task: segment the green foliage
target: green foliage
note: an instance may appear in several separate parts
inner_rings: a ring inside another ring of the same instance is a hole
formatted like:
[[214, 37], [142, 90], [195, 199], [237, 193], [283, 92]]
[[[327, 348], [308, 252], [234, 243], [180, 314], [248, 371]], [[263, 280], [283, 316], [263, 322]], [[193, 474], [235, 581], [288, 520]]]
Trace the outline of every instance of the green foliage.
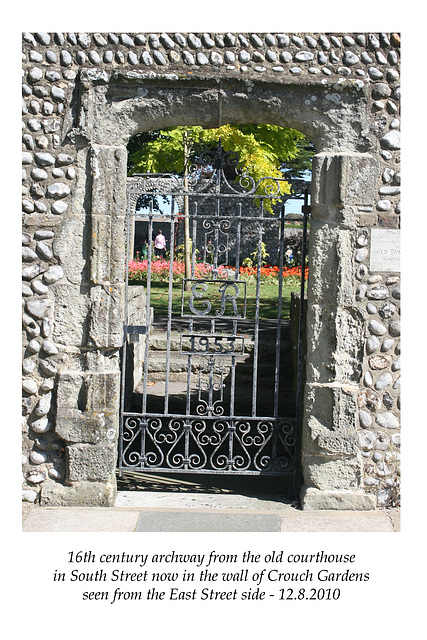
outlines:
[[[228, 124], [214, 129], [205, 129], [199, 126], [187, 127], [175, 127], [154, 132], [142, 133], [132, 138], [128, 146], [129, 153], [128, 174], [131, 175], [137, 172], [160, 173], [169, 172], [183, 175], [185, 164], [184, 151], [184, 136], [187, 132], [189, 143], [189, 162], [197, 161], [197, 154], [203, 147], [217, 145], [220, 138], [222, 147], [225, 151], [236, 151], [239, 156], [241, 166], [246, 168], [253, 179], [258, 180], [264, 176], [283, 177], [281, 167], [286, 167], [302, 154], [307, 143], [305, 136], [296, 130], [267, 124], [253, 125], [232, 125]], [[290, 192], [284, 183], [283, 193]]]
[[[178, 261], [179, 262], [183, 262], [185, 259], [185, 243], [181, 243], [183, 244], [178, 245], [175, 250], [174, 253], [174, 260]], [[192, 250], [193, 244], [192, 238], [189, 238], [188, 243], [189, 241], [189, 248], [190, 254], [192, 254]], [[195, 249], [195, 253], [196, 257], [197, 258], [199, 254], [200, 253], [198, 249]], [[168, 253], [166, 253], [166, 257], [169, 258]]]
[[[242, 267], [253, 267], [258, 265], [258, 246], [251, 254], [242, 261]], [[261, 266], [265, 266], [267, 263], [267, 258], [270, 257], [266, 250], [266, 245], [263, 241], [261, 244]]]
[[[279, 195], [291, 193], [289, 183], [282, 178], [300, 177], [310, 167], [314, 148], [307, 140], [304, 135], [296, 130], [268, 124], [250, 125], [234, 125], [228, 124], [217, 128], [205, 129], [200, 126], [185, 127], [180, 126], [157, 131], [138, 134], [129, 142], [128, 176], [137, 173], [168, 173], [184, 175], [190, 164], [197, 164], [201, 151], [207, 148], [217, 147], [220, 139], [223, 151], [234, 151], [238, 154], [240, 163], [239, 168], [248, 174], [256, 183], [267, 176], [272, 178], [271, 186], [274, 193], [279, 183]], [[264, 193], [269, 181], [263, 180], [256, 193]], [[271, 214], [275, 201], [265, 200], [265, 207]], [[231, 180], [238, 180], [239, 176], [231, 166]], [[153, 208], [160, 210], [156, 197]], [[147, 202], [141, 202], [138, 206], [147, 206]], [[282, 179], [277, 183], [273, 180], [278, 178]]]

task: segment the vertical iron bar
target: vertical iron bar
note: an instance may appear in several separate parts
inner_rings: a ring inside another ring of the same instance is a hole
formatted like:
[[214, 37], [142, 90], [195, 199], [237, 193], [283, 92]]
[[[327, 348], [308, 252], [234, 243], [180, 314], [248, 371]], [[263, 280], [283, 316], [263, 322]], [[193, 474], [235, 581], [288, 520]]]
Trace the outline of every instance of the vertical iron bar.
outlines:
[[[170, 249], [169, 272], [168, 295], [168, 309], [167, 328], [166, 361], [165, 391], [164, 408], [164, 413], [167, 414], [169, 409], [169, 383], [170, 367], [171, 335], [172, 311], [173, 285], [174, 248], [175, 224], [173, 216], [171, 216], [170, 229]], [[172, 203], [173, 205], [173, 198]]]
[[190, 427], [190, 423], [186, 421], [184, 421], [184, 467], [187, 471], [188, 469], [189, 451]]
[[[214, 279], [219, 278], [219, 267], [218, 263], [219, 251], [219, 228], [220, 220], [219, 220], [221, 209], [220, 179], [220, 171], [218, 171], [217, 177], [218, 183], [217, 181], [216, 205], [215, 215], [216, 223], [214, 226], [214, 253], [212, 273]], [[211, 320], [211, 334], [215, 334], [215, 329], [216, 323], [213, 317]]]
[[294, 490], [295, 496], [299, 490], [302, 478], [301, 459], [302, 425], [302, 403], [303, 391], [302, 387], [303, 381], [304, 355], [304, 346], [303, 342], [304, 328], [304, 316], [305, 278], [305, 265], [307, 246], [308, 201], [308, 192], [307, 188], [304, 192], [303, 221], [303, 236], [301, 262], [300, 302], [299, 313], [298, 343], [297, 378], [296, 406], [295, 425], [296, 425], [295, 444], [295, 461]]
[[218, 278], [218, 268], [219, 236], [219, 227], [218, 229], [219, 221], [218, 219], [220, 214], [220, 196], [221, 195], [217, 194], [216, 209], [215, 216], [216, 220], [216, 224], [214, 226], [214, 244], [215, 242], [214, 250], [213, 269], [214, 277]]
[[[195, 279], [196, 250], [197, 242], [196, 244], [197, 234], [197, 200], [194, 204], [195, 210], [193, 220], [192, 252], [192, 256], [191, 277]], [[189, 415], [191, 412], [191, 392], [192, 354], [190, 353], [187, 358], [187, 378], [186, 401], [186, 415]], [[193, 321], [191, 318], [189, 321], [189, 332], [193, 334]]]
[[130, 194], [128, 194], [127, 211], [126, 249], [125, 279], [124, 322], [125, 326], [124, 331], [124, 339], [122, 353], [122, 366], [121, 389], [121, 405], [119, 431], [119, 477], [122, 477], [123, 442], [125, 401], [127, 358], [127, 336], [128, 314], [128, 283], [129, 271], [130, 249], [130, 229], [131, 209]]
[[144, 370], [143, 392], [142, 407], [142, 414], [147, 413], [147, 394], [148, 372], [149, 337], [151, 326], [150, 308], [151, 286], [152, 246], [153, 222], [153, 199], [151, 199], [150, 204], [149, 216], [148, 233], [147, 267], [146, 305], [146, 324], [147, 328], [145, 336]]
[[228, 425], [228, 436], [229, 440], [228, 453], [228, 470], [232, 470], [233, 463], [234, 441], [234, 429], [235, 427], [234, 422], [231, 418]]
[[213, 356], [209, 356], [208, 364], [209, 368], [209, 377], [208, 400], [208, 408], [207, 415], [212, 415], [213, 400], [214, 394], [214, 360]]
[[[264, 226], [261, 220], [259, 224], [258, 253], [257, 275], [256, 288], [256, 303], [255, 314], [254, 337], [254, 359], [253, 366], [252, 399], [252, 417], [256, 417], [257, 389], [258, 363], [259, 335], [259, 318], [260, 296], [260, 285], [262, 261], [262, 250], [263, 230]], [[261, 217], [263, 217], [263, 200], [261, 200]]]
[[[194, 203], [194, 213], [193, 220], [192, 239], [191, 238], [192, 245], [192, 253], [191, 274], [191, 278], [195, 278], [196, 255], [197, 249], [196, 244], [196, 228], [197, 222], [196, 218], [198, 213], [198, 204], [196, 200]], [[189, 216], [190, 214], [190, 207], [189, 209]]]
[[236, 249], [235, 272], [235, 279], [239, 279], [240, 259], [241, 235], [241, 226], [242, 208], [242, 204], [243, 203], [239, 202], [239, 211], [237, 223], [236, 238]]
[[[239, 210], [236, 233], [236, 251], [235, 266], [234, 279], [239, 280], [240, 257], [241, 227], [242, 203], [238, 202]], [[230, 416], [234, 416], [235, 408], [235, 397], [236, 375], [236, 356], [232, 355], [231, 369], [230, 392]], [[237, 335], [238, 321], [233, 319], [233, 335]]]
[[141, 429], [141, 436], [140, 459], [140, 463], [142, 460], [142, 467], [146, 466], [145, 465], [146, 459], [146, 436], [148, 424], [147, 420], [141, 421], [143, 420], [139, 419], [138, 422]]
[[[190, 353], [187, 357], [187, 379], [186, 402], [186, 416], [190, 415], [191, 395], [191, 359], [192, 357]], [[189, 321], [189, 330], [190, 334], [193, 333], [193, 321], [191, 318]]]
[[283, 202], [281, 210], [279, 249], [279, 274], [278, 297], [277, 325], [276, 342], [275, 374], [274, 395], [274, 417], [278, 418], [279, 398], [279, 380], [280, 374], [281, 324], [282, 303], [283, 285], [284, 252], [284, 225], [285, 205]]

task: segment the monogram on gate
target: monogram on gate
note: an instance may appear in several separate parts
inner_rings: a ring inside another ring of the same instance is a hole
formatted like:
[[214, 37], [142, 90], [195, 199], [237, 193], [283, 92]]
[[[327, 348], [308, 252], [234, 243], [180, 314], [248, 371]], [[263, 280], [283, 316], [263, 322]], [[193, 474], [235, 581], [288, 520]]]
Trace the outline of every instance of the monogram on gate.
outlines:
[[[246, 281], [217, 280], [183, 279], [181, 314], [182, 317], [210, 317], [232, 319], [244, 319], [246, 316]], [[191, 282], [191, 291], [186, 293], [185, 288], [185, 282]]]

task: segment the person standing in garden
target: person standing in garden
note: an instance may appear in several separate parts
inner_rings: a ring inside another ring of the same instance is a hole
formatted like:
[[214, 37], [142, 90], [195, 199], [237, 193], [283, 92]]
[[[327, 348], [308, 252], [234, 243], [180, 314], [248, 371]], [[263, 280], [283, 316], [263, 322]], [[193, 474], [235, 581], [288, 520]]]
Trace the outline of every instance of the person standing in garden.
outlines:
[[166, 239], [164, 235], [163, 236], [162, 231], [160, 228], [155, 238], [154, 244], [155, 252], [156, 257], [160, 258], [164, 258], [165, 254], [166, 243]]

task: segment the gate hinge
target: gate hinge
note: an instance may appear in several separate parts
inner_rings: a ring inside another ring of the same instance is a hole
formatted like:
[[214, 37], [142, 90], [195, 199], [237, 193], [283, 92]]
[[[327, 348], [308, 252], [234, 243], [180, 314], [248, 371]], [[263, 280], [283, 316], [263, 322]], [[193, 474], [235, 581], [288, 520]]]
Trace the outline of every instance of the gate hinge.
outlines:
[[126, 337], [127, 335], [146, 334], [147, 332], [147, 326], [124, 325], [124, 336]]

